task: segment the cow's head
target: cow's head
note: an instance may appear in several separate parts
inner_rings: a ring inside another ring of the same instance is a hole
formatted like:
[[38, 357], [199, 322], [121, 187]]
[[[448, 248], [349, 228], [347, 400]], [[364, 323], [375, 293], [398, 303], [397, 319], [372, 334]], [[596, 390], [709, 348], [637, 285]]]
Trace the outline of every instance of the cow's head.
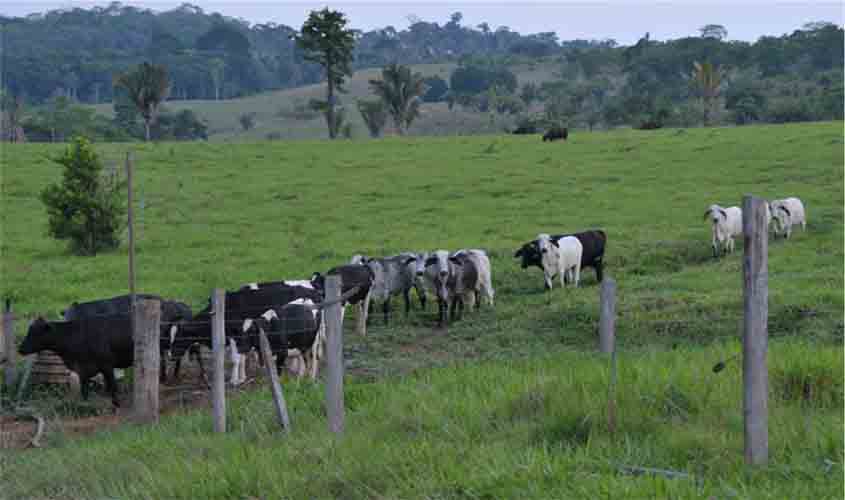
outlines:
[[28, 332], [24, 340], [17, 351], [22, 355], [27, 355], [42, 351], [51, 349], [54, 345], [55, 336], [56, 334], [54, 325], [40, 317], [29, 326]]
[[772, 217], [775, 222], [775, 230], [779, 232], [785, 230], [789, 223], [791, 217], [791, 213], [787, 207], [782, 204], [778, 203], [771, 207], [772, 211]]
[[721, 206], [717, 205], [711, 205], [708, 209], [704, 214], [704, 219], [710, 219], [713, 224], [717, 224], [721, 222], [725, 222], [727, 219], [727, 213]]
[[442, 300], [447, 300], [448, 296], [447, 284], [450, 276], [449, 252], [442, 250], [437, 250], [429, 255], [425, 261], [425, 268], [426, 272], [434, 286], [438, 297]]
[[525, 244], [514, 254], [514, 258], [521, 258], [521, 266], [523, 270], [533, 265], [541, 266], [541, 255], [538, 243], [536, 240]]
[[420, 277], [424, 274], [426, 266], [426, 261], [430, 255], [426, 252], [412, 254], [407, 256], [403, 262], [403, 265], [409, 267], [415, 276]]

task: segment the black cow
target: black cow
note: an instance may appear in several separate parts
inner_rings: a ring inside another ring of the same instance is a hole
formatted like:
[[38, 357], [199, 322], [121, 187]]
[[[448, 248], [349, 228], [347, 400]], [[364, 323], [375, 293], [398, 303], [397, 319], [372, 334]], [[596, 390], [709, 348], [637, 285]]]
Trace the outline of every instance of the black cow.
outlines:
[[119, 315], [86, 318], [70, 321], [47, 321], [39, 317], [30, 325], [27, 335], [19, 348], [20, 354], [27, 355], [47, 350], [55, 352], [69, 369], [78, 374], [83, 398], [88, 399], [88, 381], [98, 373], [102, 373], [114, 407], [119, 407], [116, 381], [114, 375], [114, 368], [127, 368], [133, 366], [134, 350], [129, 314]]
[[[357, 286], [359, 289], [357, 293], [347, 299], [346, 303], [353, 304], [357, 304], [366, 298], [374, 281], [374, 273], [369, 267], [361, 264], [348, 264], [334, 267], [325, 274], [340, 276], [342, 281], [341, 288], [341, 294], [345, 293]], [[325, 277], [318, 272], [314, 272], [311, 282], [324, 294], [325, 292]]]
[[[606, 241], [606, 235], [604, 231], [600, 230], [589, 230], [587, 231], [571, 234], [560, 234], [552, 235], [550, 239], [557, 240], [565, 236], [575, 236], [581, 243], [583, 248], [581, 264], [581, 268], [592, 267], [595, 269], [597, 281], [601, 282], [603, 278], [603, 259], [605, 251]], [[514, 258], [522, 258], [521, 265], [523, 270], [532, 265], [542, 269], [542, 256], [539, 249], [538, 241], [536, 239], [525, 244], [515, 253]]]
[[[165, 299], [157, 295], [149, 294], [136, 294], [136, 300], [155, 300], [160, 301], [161, 309], [160, 324], [160, 347], [161, 357], [160, 380], [166, 381], [166, 354], [169, 350], [179, 324], [192, 318], [191, 308], [184, 303]], [[69, 308], [62, 312], [65, 320], [76, 320], [86, 318], [129, 315], [131, 296], [127, 294], [106, 299], [101, 299], [82, 303], [74, 302]]]
[[543, 142], [549, 141], [553, 141], [561, 139], [565, 141], [568, 139], [568, 129], [565, 127], [551, 127], [543, 136]]
[[[279, 284], [253, 290], [248, 288], [225, 293], [225, 317], [224, 330], [229, 342], [234, 341], [238, 351], [244, 353], [256, 346], [255, 341], [244, 332], [248, 327], [247, 320], [255, 320], [270, 309], [282, 306], [298, 299], [309, 299], [316, 303], [322, 301], [322, 295], [316, 290], [308, 288], [283, 284]], [[181, 364], [181, 358], [190, 347], [196, 344], [212, 347], [211, 321], [212, 320], [210, 300], [209, 305], [195, 316], [191, 322], [180, 327], [176, 335], [171, 348], [172, 356], [177, 360], [174, 370], [174, 378], [178, 378]]]
[[276, 370], [281, 374], [285, 364], [288, 349], [298, 349], [304, 358], [314, 346], [321, 326], [322, 314], [303, 304], [290, 303], [280, 307], [276, 307], [269, 310], [255, 319], [246, 331], [250, 343], [257, 349], [261, 357], [258, 334], [259, 328], [265, 332], [272, 352], [276, 354]]

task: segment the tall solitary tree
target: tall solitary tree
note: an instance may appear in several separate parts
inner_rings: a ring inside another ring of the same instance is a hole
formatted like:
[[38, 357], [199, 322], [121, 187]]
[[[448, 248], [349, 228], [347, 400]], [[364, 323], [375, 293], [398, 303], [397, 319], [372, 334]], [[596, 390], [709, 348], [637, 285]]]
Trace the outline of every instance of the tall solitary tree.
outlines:
[[382, 69], [382, 79], [369, 81], [372, 90], [384, 103], [388, 112], [393, 119], [397, 131], [401, 136], [419, 114], [421, 97], [427, 90], [422, 73], [412, 73], [409, 67], [393, 63]]
[[325, 8], [318, 11], [311, 11], [298, 34], [293, 36], [298, 46], [304, 50], [304, 59], [318, 63], [325, 69], [327, 78], [327, 103], [326, 117], [330, 139], [336, 139], [339, 127], [335, 115], [336, 98], [335, 91], [342, 92], [345, 78], [353, 73], [351, 66], [357, 31], [347, 28], [348, 20], [342, 12], [334, 11]]
[[704, 113], [704, 126], [710, 125], [713, 107], [715, 101], [718, 96], [721, 85], [723, 73], [723, 68], [710, 62], [699, 63], [697, 61], [693, 63], [694, 67], [692, 78], [701, 95], [703, 101]]
[[115, 80], [115, 86], [125, 89], [128, 97], [139, 111], [144, 120], [146, 141], [150, 141], [150, 127], [156, 116], [159, 106], [168, 97], [170, 90], [170, 80], [167, 70], [164, 66], [151, 64], [144, 62], [133, 70], [117, 76]]

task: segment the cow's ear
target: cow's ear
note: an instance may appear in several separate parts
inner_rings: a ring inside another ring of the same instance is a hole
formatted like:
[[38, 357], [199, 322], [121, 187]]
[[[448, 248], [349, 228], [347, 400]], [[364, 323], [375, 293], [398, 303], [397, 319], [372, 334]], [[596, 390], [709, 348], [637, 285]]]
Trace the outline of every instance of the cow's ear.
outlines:
[[523, 247], [522, 247], [514, 254], [514, 258], [518, 258], [522, 256], [524, 253], [525, 248]]
[[559, 240], [555, 239], [550, 239], [551, 244], [554, 246], [559, 248]]
[[791, 213], [786, 206], [781, 205], [779, 208], [784, 211], [787, 215], [791, 217]]
[[416, 261], [416, 258], [414, 257], [408, 257], [402, 264], [406, 266]]
[[455, 264], [460, 266], [462, 263], [458, 257], [456, 256], [452, 256], [448, 258], [450, 259], [448, 260]]
[[438, 260], [437, 257], [430, 257], [426, 259], [425, 264], [426, 267], [434, 265], [436, 265]]
[[727, 219], [727, 214], [725, 210], [723, 209], [719, 209], [720, 213]]
[[712, 211], [708, 209], [703, 215], [703, 218], [706, 219], [710, 216], [711, 212]]

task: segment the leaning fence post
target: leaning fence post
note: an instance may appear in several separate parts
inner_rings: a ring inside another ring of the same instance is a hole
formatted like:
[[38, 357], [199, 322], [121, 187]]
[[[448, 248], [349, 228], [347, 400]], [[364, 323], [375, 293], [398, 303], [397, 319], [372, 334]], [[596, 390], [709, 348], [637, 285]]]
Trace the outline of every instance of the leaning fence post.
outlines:
[[603, 353], [612, 353], [615, 348], [615, 307], [616, 283], [612, 278], [606, 277], [601, 281], [600, 292], [600, 316], [599, 329], [600, 351]]
[[343, 357], [343, 346], [341, 316], [341, 309], [342, 305], [339, 300], [341, 294], [342, 282], [341, 277], [334, 275], [328, 275], [325, 282], [326, 301], [332, 304], [325, 309], [325, 317], [327, 329], [326, 354], [327, 362], [326, 405], [330, 431], [338, 435], [342, 434], [344, 430]]
[[213, 371], [212, 390], [214, 431], [218, 433], [224, 433], [226, 428], [225, 389], [224, 357], [225, 351], [225, 293], [223, 289], [215, 289], [212, 298], [212, 312], [211, 323], [213, 356]]
[[135, 303], [133, 323], [134, 360], [133, 365], [133, 420], [138, 423], [157, 423], [159, 416], [159, 382], [160, 360], [160, 329], [161, 301], [143, 299]]
[[743, 379], [744, 449], [746, 462], [754, 466], [768, 463], [767, 399], [768, 395], [767, 346], [768, 342], [767, 320], [768, 312], [768, 282], [767, 259], [768, 245], [765, 202], [761, 199], [747, 194], [743, 199], [743, 208], [744, 259], [743, 263], [744, 291]]
[[265, 368], [271, 384], [271, 390], [278, 419], [284, 431], [290, 431], [290, 421], [284, 397], [275, 366], [271, 361], [272, 352], [265, 332], [261, 328], [259, 335], [260, 348], [263, 356]]
[[15, 387], [17, 376], [17, 349], [14, 325], [14, 316], [12, 310], [11, 300], [6, 298], [5, 305], [5, 309], [3, 315], [3, 327], [5, 358], [4, 380], [9, 394], [11, 394]]

